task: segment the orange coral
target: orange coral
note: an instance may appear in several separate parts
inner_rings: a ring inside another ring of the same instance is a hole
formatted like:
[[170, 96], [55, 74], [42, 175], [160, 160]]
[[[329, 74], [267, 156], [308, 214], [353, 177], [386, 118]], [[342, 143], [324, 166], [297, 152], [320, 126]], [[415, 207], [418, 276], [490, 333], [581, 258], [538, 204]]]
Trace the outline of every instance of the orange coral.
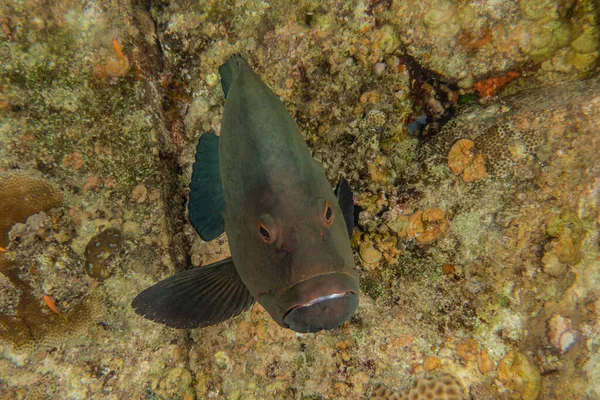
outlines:
[[493, 362], [489, 356], [487, 351], [485, 350], [481, 350], [477, 361], [479, 369], [481, 373], [487, 373], [493, 371], [496, 367], [494, 362]]
[[413, 238], [420, 244], [429, 244], [443, 237], [450, 227], [450, 223], [446, 219], [446, 214], [443, 210], [435, 208], [417, 211], [411, 216], [400, 216], [394, 221], [388, 223], [388, 226], [397, 233], [399, 237], [412, 239]]
[[495, 367], [494, 362], [490, 359], [488, 354], [486, 350], [481, 349], [476, 341], [472, 339], [466, 339], [458, 344], [456, 347], [456, 352], [458, 356], [462, 359], [467, 362], [472, 362], [476, 361], [479, 369], [482, 372], [491, 372]]
[[470, 161], [471, 150], [474, 146], [474, 142], [470, 140], [466, 139], [460, 139], [454, 144], [450, 150], [448, 157], [448, 164], [451, 169], [453, 174], [458, 175], [462, 173], [465, 168], [466, 168]]
[[114, 37], [113, 40], [113, 47], [117, 55], [124, 63], [128, 63], [128, 59], [124, 56], [122, 49], [122, 48], [116, 37]]
[[423, 231], [420, 235], [416, 235], [415, 239], [422, 244], [429, 244], [443, 237], [449, 228], [449, 222], [445, 219], [446, 213], [440, 209], [434, 208], [432, 209], [426, 209], [422, 214], [420, 219], [423, 225]]
[[424, 359], [423, 366], [426, 371], [432, 371], [432, 370], [440, 368], [442, 364], [440, 358], [435, 356], [430, 356]]
[[473, 89], [479, 93], [484, 97], [490, 97], [496, 94], [500, 90], [505, 87], [508, 83], [517, 78], [521, 75], [519, 71], [512, 71], [501, 77], [496, 77], [490, 78], [486, 80], [480, 81], [473, 85]]
[[484, 156], [481, 154], [477, 154], [467, 166], [463, 172], [463, 180], [466, 182], [471, 182], [483, 179], [489, 178], [489, 174], [487, 174], [485, 166]]
[[441, 268], [443, 273], [447, 275], [454, 274], [458, 271], [457, 270], [455, 266], [451, 264], [443, 264]]
[[462, 177], [465, 182], [471, 182], [489, 178], [485, 166], [485, 160], [482, 154], [474, 154], [473, 150], [474, 142], [467, 139], [459, 139], [452, 147], [448, 155], [448, 164], [453, 174], [458, 175], [462, 174]]

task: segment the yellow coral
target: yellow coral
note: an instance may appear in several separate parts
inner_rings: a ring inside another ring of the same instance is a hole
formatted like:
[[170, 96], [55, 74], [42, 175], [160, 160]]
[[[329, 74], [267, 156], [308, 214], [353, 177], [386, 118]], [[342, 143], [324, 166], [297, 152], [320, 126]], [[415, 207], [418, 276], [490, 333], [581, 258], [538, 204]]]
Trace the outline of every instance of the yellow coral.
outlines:
[[533, 400], [537, 398], [541, 389], [541, 377], [539, 371], [533, 366], [530, 363], [526, 356], [514, 349], [507, 354], [500, 362], [497, 369], [498, 380], [508, 389], [513, 393], [513, 398], [520, 398], [526, 400]]
[[16, 223], [25, 221], [29, 216], [61, 205], [62, 203], [62, 192], [47, 180], [35, 177], [27, 173], [20, 171], [13, 171], [5, 174], [0, 174], [0, 246], [6, 246], [8, 242], [7, 234], [11, 227]]

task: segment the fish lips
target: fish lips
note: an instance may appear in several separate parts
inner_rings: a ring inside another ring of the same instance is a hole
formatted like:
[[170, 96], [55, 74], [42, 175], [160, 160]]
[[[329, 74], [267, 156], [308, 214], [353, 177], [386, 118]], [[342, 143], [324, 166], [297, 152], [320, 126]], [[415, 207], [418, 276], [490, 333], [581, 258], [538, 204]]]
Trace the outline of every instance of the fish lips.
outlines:
[[[315, 332], [325, 329], [333, 329], [340, 326], [356, 312], [359, 300], [358, 296], [359, 290], [357, 278], [349, 274], [337, 272], [319, 275], [300, 282], [284, 291], [280, 296], [268, 295], [261, 301], [267, 310], [275, 308], [275, 314], [271, 313], [274, 319], [281, 325], [300, 333]], [[275, 307], [269, 307], [270, 303]]]

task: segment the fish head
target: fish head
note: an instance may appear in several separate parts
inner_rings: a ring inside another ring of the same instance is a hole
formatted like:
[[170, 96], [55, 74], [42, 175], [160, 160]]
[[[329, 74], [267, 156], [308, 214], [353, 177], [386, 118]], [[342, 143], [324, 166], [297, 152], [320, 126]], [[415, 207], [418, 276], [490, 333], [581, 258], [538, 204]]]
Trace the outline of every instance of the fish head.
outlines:
[[353, 315], [357, 309], [359, 288], [358, 277], [348, 235], [343, 216], [331, 187], [323, 194], [314, 196], [299, 195], [263, 208], [256, 221], [254, 231], [257, 245], [245, 247], [256, 249], [254, 255], [258, 273], [251, 277], [246, 284], [257, 300], [281, 326], [300, 332], [314, 332], [338, 327]]

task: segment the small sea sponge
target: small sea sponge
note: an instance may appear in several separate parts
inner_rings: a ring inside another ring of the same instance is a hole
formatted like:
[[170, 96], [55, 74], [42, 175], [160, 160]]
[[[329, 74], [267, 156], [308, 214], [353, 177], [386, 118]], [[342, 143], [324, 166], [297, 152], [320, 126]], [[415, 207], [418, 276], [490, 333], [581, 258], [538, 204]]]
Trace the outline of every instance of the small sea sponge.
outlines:
[[[578, 28], [577, 36], [570, 44], [571, 48], [578, 53], [585, 54], [590, 54], [595, 52], [599, 49], [598, 40], [600, 32], [598, 30], [597, 25], [590, 21], [589, 25], [581, 24]], [[590, 17], [589, 16], [590, 20], [594, 17]]]
[[443, 237], [449, 229], [450, 225], [449, 221], [446, 219], [447, 215], [443, 210], [436, 208], [422, 210], [418, 210], [411, 216], [399, 215], [392, 221], [387, 222], [388, 227], [397, 233], [398, 237], [403, 238], [415, 239], [420, 244], [429, 244]]
[[364, 241], [360, 246], [359, 252], [361, 260], [368, 264], [377, 264], [382, 258], [382, 253], [374, 247], [370, 241]]
[[566, 233], [570, 233], [580, 239], [585, 236], [585, 232], [582, 221], [579, 218], [575, 213], [569, 210], [565, 210], [560, 215], [551, 217], [546, 224], [546, 234], [553, 238], [557, 238]]
[[554, 247], [549, 251], [554, 252], [560, 262], [573, 265], [578, 263], [581, 258], [580, 251], [583, 239], [585, 238], [586, 232], [581, 221], [575, 213], [567, 210], [562, 212], [559, 216], [554, 216], [550, 218], [546, 225], [546, 232], [548, 236], [555, 238], [550, 244]]
[[192, 386], [193, 379], [189, 370], [183, 367], [173, 367], [166, 372], [157, 389], [157, 393], [166, 398], [180, 398], [182, 393], [186, 393], [188, 395], [182, 397], [188, 398], [193, 398], [193, 384]]
[[438, 27], [450, 23], [450, 20], [455, 16], [456, 12], [456, 7], [453, 2], [445, 0], [440, 0], [435, 3], [435, 7], [431, 7], [430, 11], [426, 14], [424, 19], [425, 25], [431, 28]]
[[42, 178], [35, 177], [28, 173], [21, 171], [13, 171], [4, 174], [0, 174], [0, 247], [5, 247], [8, 242], [8, 238], [7, 233], [14, 224], [20, 222], [24, 222], [29, 216], [61, 205], [63, 200], [62, 191], [47, 180]]
[[466, 399], [463, 388], [455, 378], [449, 375], [444, 375], [438, 378], [427, 378], [419, 379], [415, 381], [412, 388], [407, 392], [401, 395], [395, 392], [391, 389], [383, 385], [377, 385], [374, 389], [373, 393], [370, 398], [372, 400], [461, 400]]
[[86, 272], [91, 277], [101, 281], [106, 279], [111, 275], [112, 271], [108, 262], [109, 257], [117, 252], [122, 248], [123, 240], [121, 233], [117, 228], [108, 228], [92, 238], [86, 247], [85, 253], [86, 257]]
[[557, 6], [556, 2], [548, 0], [524, 0], [519, 3], [521, 8], [522, 16], [527, 19], [534, 20], [540, 20], [545, 21], [557, 19], [559, 15], [558, 14]]

